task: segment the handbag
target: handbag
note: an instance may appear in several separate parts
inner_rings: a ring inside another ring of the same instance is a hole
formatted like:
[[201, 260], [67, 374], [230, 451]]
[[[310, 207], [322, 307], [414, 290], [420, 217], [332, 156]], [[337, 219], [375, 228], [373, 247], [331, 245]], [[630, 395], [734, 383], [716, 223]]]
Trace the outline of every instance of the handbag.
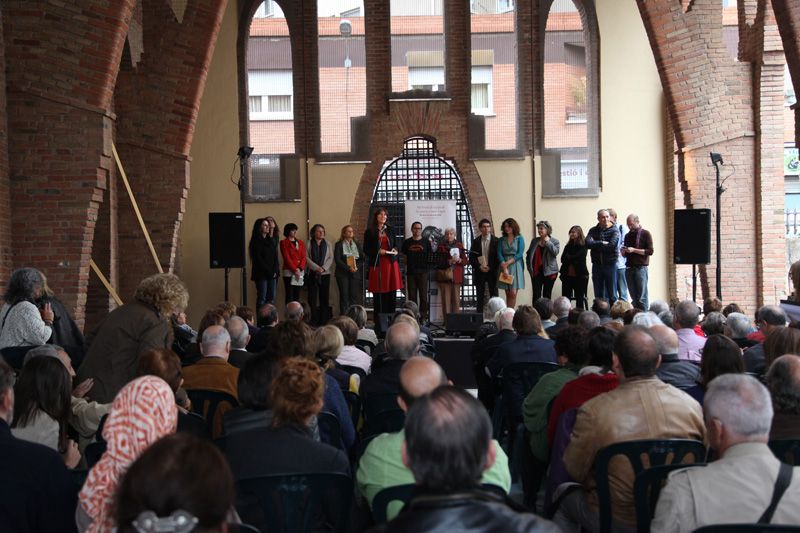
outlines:
[[444, 269], [436, 269], [436, 282], [453, 282], [453, 268], [448, 268]]
[[503, 283], [508, 285], [512, 285], [514, 280], [514, 276], [501, 271], [499, 274], [498, 278], [498, 282]]

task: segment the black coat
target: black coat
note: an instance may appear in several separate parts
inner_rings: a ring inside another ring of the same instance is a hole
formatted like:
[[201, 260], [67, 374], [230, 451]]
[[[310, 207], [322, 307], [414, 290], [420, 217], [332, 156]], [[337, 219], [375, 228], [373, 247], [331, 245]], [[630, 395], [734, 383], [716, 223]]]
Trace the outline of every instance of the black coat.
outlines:
[[[363, 247], [366, 254], [369, 268], [377, 265], [376, 259], [379, 253], [380, 246], [379, 241], [379, 234], [371, 228], [368, 228], [364, 234]], [[385, 227], [384, 231], [388, 238], [389, 246], [390, 249], [397, 247], [396, 240], [396, 236], [392, 228], [387, 224]], [[386, 255], [392, 262], [397, 261], [398, 255]]]
[[278, 235], [263, 237], [259, 234], [256, 238], [251, 238], [249, 245], [250, 258], [252, 263], [251, 274], [251, 280], [256, 281], [266, 279], [272, 279], [280, 276], [279, 254], [279, 240]]
[[469, 262], [473, 269], [473, 278], [476, 284], [480, 283], [479, 279], [485, 277], [491, 277], [496, 278], [498, 274], [499, 263], [500, 263], [497, 250], [499, 240], [496, 236], [492, 235], [490, 239], [488, 262], [489, 272], [484, 273], [480, 269], [480, 263], [479, 259], [482, 255], [482, 245], [481, 240], [483, 236], [479, 235], [472, 240], [469, 256]]
[[569, 267], [573, 265], [575, 273], [575, 277], [584, 278], [588, 278], [589, 274], [586, 261], [588, 249], [585, 245], [582, 246], [570, 240], [562, 249], [560, 275], [563, 277], [568, 275]]

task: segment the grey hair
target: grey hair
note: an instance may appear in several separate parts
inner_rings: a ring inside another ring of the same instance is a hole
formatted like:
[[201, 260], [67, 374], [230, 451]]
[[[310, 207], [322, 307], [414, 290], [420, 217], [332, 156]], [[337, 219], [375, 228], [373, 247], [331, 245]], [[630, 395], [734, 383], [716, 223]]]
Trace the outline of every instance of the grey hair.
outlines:
[[649, 310], [659, 315], [665, 311], [669, 311], [669, 307], [667, 303], [662, 300], [655, 300], [649, 304]]
[[671, 328], [673, 327], [674, 319], [673, 313], [668, 309], [657, 314], [659, 318], [663, 324]]
[[445, 234], [449, 232], [451, 232], [455, 235], [453, 236], [456, 237], [456, 229], [453, 227], [446, 227], [443, 232]]
[[589, 310], [584, 310], [578, 317], [578, 325], [583, 327], [584, 329], [589, 330], [601, 325], [599, 316], [596, 312]]
[[733, 434], [744, 437], [765, 437], [769, 435], [773, 416], [773, 408], [769, 392], [766, 387], [753, 377], [745, 374], [723, 374], [713, 379], [708, 386], [704, 399], [704, 407], [707, 419], [716, 418]]
[[247, 324], [241, 317], [233, 316], [229, 319], [228, 319], [225, 326], [231, 338], [231, 347], [237, 349], [244, 349], [248, 343], [249, 329]]
[[497, 312], [505, 308], [506, 307], [506, 303], [502, 298], [498, 297], [491, 297], [484, 306], [483, 311], [483, 317], [484, 321], [490, 321], [494, 319]]
[[634, 222], [639, 222], [640, 220], [638, 215], [634, 213], [630, 213], [626, 219], [627, 221], [627, 218], [631, 218]]
[[44, 344], [31, 349], [25, 354], [23, 366], [29, 362], [33, 358], [41, 356], [52, 357], [60, 360], [58, 353], [60, 351], [64, 351], [64, 349], [58, 345], [48, 344]]
[[800, 415], [800, 357], [793, 354], [785, 354], [775, 359], [767, 372], [766, 381], [771, 394], [774, 410], [779, 413]]
[[37, 291], [43, 289], [45, 284], [44, 277], [40, 271], [34, 268], [29, 267], [25, 267], [15, 270], [12, 274], [9, 280], [5, 297], [6, 302], [10, 305], [23, 301], [28, 301], [33, 302], [38, 296]]
[[716, 334], [723, 334], [726, 323], [726, 317], [721, 313], [716, 311], [708, 313], [701, 324], [702, 331], [706, 334], [707, 337]]
[[[231, 341], [230, 335], [224, 327], [218, 326], [211, 326], [203, 332], [201, 344], [204, 350], [204, 351], [217, 346], [222, 346]], [[215, 329], [219, 327], [219, 330]]]
[[753, 328], [752, 323], [748, 317], [742, 313], [734, 312], [728, 315], [726, 324], [731, 333], [731, 338], [736, 339], [746, 338], [748, 334], [752, 332]]
[[662, 323], [658, 316], [651, 311], [646, 312], [638, 313], [632, 319], [632, 325], [639, 325], [648, 328]]
[[353, 319], [356, 323], [360, 330], [366, 326], [367, 319], [367, 314], [366, 310], [363, 306], [359, 305], [351, 305], [347, 310], [346, 315]]
[[700, 309], [696, 303], [690, 300], [683, 300], [675, 308], [674, 313], [674, 317], [682, 329], [683, 328], [693, 328], [698, 322], [700, 313]]
[[557, 318], [561, 318], [567, 316], [571, 308], [571, 303], [569, 299], [564, 296], [556, 298], [553, 302], [553, 313]]
[[500, 332], [505, 329], [509, 330], [513, 330], [513, 318], [515, 314], [515, 309], [507, 307], [498, 311], [495, 316], [495, 322], [497, 327]]

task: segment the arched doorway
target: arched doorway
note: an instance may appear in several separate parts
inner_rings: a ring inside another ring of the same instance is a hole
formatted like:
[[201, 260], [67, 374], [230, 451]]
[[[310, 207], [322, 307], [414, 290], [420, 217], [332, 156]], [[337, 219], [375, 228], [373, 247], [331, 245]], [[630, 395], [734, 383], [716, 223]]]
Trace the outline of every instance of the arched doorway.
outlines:
[[[389, 213], [388, 222], [395, 230], [397, 237], [396, 247], [400, 249], [402, 241], [409, 236], [405, 234], [405, 202], [416, 200], [456, 200], [456, 227], [457, 237], [468, 251], [473, 235], [472, 220], [467, 198], [464, 192], [461, 179], [452, 162], [443, 158], [437, 153], [435, 139], [419, 136], [406, 139], [400, 156], [386, 162], [383, 167], [372, 197], [370, 208], [370, 220], [375, 207], [385, 207]], [[461, 292], [461, 308], [475, 307], [476, 301], [475, 288], [472, 284], [472, 268], [467, 264]], [[368, 306], [372, 306], [372, 294], [365, 290], [365, 300]], [[405, 264], [401, 262], [401, 267], [404, 271]]]

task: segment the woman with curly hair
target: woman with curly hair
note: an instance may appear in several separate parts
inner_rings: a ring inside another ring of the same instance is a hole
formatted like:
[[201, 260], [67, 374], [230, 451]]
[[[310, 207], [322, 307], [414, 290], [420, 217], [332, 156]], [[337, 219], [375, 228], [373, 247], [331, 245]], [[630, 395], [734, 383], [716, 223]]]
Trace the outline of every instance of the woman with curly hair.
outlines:
[[[27, 348], [44, 344], [49, 340], [52, 334], [54, 314], [48, 302], [40, 310], [35, 302], [44, 295], [45, 279], [41, 272], [33, 268], [21, 268], [12, 273], [5, 295], [5, 303], [0, 311], [0, 347], [8, 363], [19, 369]], [[10, 348], [20, 348], [20, 350], [7, 350]]]
[[101, 403], [110, 403], [121, 388], [135, 377], [140, 355], [153, 348], [170, 348], [174, 339], [169, 316], [184, 310], [188, 303], [188, 292], [179, 278], [172, 274], [157, 274], [144, 279], [137, 288], [133, 301], [118, 308], [105, 317], [93, 334], [87, 339], [88, 349], [85, 360], [78, 373], [79, 381], [90, 378], [94, 378], [94, 385], [89, 394], [92, 399]]

